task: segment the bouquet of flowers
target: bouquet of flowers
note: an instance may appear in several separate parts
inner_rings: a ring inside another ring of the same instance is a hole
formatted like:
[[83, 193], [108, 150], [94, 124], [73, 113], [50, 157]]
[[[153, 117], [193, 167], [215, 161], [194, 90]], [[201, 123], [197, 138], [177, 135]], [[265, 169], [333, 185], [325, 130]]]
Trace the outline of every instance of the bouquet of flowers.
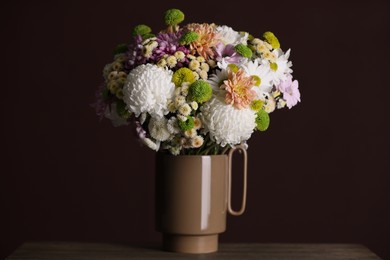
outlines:
[[95, 107], [98, 115], [110, 119], [115, 126], [133, 124], [140, 141], [153, 150], [167, 152], [174, 155], [185, 154], [189, 155], [224, 154], [231, 146], [246, 142], [255, 130], [264, 131], [269, 127], [269, 114], [275, 110], [286, 107], [291, 108], [300, 101], [300, 93], [298, 89], [298, 81], [292, 79], [292, 63], [288, 59], [291, 51], [283, 52], [276, 36], [268, 31], [258, 38], [246, 32], [237, 31], [225, 25], [220, 26], [212, 23], [191, 23], [179, 27], [185, 16], [179, 9], [169, 9], [164, 16], [166, 29], [154, 34], [149, 26], [141, 24], [132, 29], [132, 42], [118, 45], [114, 51], [114, 60], [103, 68], [104, 84], [98, 89]]

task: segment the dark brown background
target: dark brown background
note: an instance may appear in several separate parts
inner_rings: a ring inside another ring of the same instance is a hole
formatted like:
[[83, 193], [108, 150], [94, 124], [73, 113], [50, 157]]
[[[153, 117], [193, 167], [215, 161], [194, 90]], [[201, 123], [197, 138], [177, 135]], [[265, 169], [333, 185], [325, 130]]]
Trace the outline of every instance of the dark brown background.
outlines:
[[0, 224], [0, 258], [7, 255], [25, 240], [47, 240], [95, 241], [123, 243], [157, 243], [161, 237], [154, 230], [154, 152], [139, 146], [130, 128], [113, 128], [108, 121], [99, 123], [89, 104], [93, 102], [95, 88], [102, 82], [101, 70], [112, 58], [111, 52], [114, 46], [129, 39], [131, 27], [139, 23], [147, 23], [155, 30], [162, 29], [162, 14], [167, 8], [178, 7], [186, 13], [186, 22], [212, 22], [229, 25], [238, 30], [244, 30], [258, 36], [269, 29], [279, 37], [284, 51], [291, 47], [294, 75], [299, 81], [303, 102], [291, 110], [280, 110], [271, 115], [271, 125], [268, 132], [254, 134], [249, 142], [250, 148], [248, 207], [244, 216], [237, 218], [229, 217], [227, 230], [221, 237], [222, 242], [261, 242], [362, 243], [385, 259], [390, 259], [390, 233], [389, 120], [389, 47], [390, 9], [387, 1], [376, 1], [333, 3], [324, 0], [306, 5], [290, 1], [161, 1], [157, 4], [146, 1], [71, 1], [58, 2], [16, 1], [1, 4], [1, 113], [2, 152], [0, 182], [1, 209]]

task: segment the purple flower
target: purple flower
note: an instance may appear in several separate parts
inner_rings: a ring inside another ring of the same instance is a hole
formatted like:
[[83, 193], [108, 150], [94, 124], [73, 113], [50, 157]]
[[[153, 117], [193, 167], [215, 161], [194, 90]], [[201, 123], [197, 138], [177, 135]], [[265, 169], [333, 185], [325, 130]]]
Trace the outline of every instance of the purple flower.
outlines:
[[[158, 46], [153, 50], [152, 59], [157, 62], [159, 60], [166, 54], [170, 55], [174, 55], [176, 51], [182, 51], [185, 55], [189, 54], [189, 49], [179, 44], [179, 41], [182, 35], [182, 31], [179, 31], [175, 33], [159, 33], [156, 40], [158, 44]], [[185, 60], [178, 63], [179, 68], [180, 67], [184, 65], [182, 64], [186, 62], [188, 63], [188, 59], [186, 57]]]
[[136, 131], [137, 135], [141, 140], [146, 138], [146, 132], [142, 126], [142, 125], [137, 119], [135, 122], [136, 127]]
[[238, 54], [235, 50], [234, 45], [231, 44], [225, 45], [223, 43], [219, 43], [216, 47], [216, 60], [220, 62], [223, 58], [226, 62], [236, 64], [240, 62], [243, 59], [241, 55]]
[[296, 80], [292, 81], [292, 77], [290, 75], [286, 80], [282, 82], [276, 87], [283, 95], [283, 99], [286, 100], [287, 107], [290, 109], [299, 102], [301, 101], [300, 98], [300, 93], [298, 87], [298, 81]]
[[145, 64], [147, 59], [143, 54], [142, 36], [138, 35], [134, 37], [134, 40], [129, 46], [127, 54], [127, 59], [125, 62], [125, 68], [129, 71], [138, 66], [138, 65]]

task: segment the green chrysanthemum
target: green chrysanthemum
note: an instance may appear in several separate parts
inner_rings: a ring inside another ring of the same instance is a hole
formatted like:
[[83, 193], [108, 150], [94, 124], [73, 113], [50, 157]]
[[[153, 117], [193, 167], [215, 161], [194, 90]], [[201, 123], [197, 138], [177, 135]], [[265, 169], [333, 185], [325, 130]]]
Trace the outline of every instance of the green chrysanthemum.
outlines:
[[235, 51], [242, 56], [246, 58], [251, 58], [252, 56], [252, 52], [250, 48], [243, 44], [239, 44], [235, 46]]
[[181, 38], [180, 41], [181, 46], [182, 45], [188, 45], [193, 42], [197, 40], [199, 38], [199, 34], [195, 32], [191, 31], [186, 32]]
[[277, 49], [280, 48], [280, 44], [277, 38], [273, 33], [268, 31], [263, 34], [263, 36], [267, 42], [271, 45], [273, 49]]
[[179, 87], [183, 84], [181, 83], [187, 82], [190, 84], [192, 84], [195, 80], [195, 76], [193, 72], [189, 69], [184, 67], [179, 69], [173, 74], [172, 78], [172, 82], [176, 85], [174, 86]]
[[142, 24], [135, 26], [132, 32], [133, 37], [134, 36], [141, 35], [141, 36], [145, 35], [150, 34], [152, 30], [151, 29], [149, 26]]
[[257, 111], [261, 110], [264, 103], [262, 100], [255, 100], [251, 103], [250, 107], [252, 110]]
[[180, 23], [184, 20], [184, 13], [178, 9], [170, 9], [165, 12], [164, 20], [165, 20], [166, 25], [170, 26], [174, 26]]
[[197, 80], [190, 86], [188, 96], [189, 97], [191, 101], [195, 101], [198, 103], [203, 103], [209, 100], [212, 96], [212, 89], [209, 83], [205, 81], [201, 80]]
[[187, 120], [185, 121], [177, 120], [179, 128], [183, 131], [187, 131], [192, 129], [193, 127], [194, 129], [194, 120], [192, 116], [187, 116]]
[[256, 129], [260, 131], [264, 131], [268, 129], [270, 122], [270, 118], [268, 113], [261, 109], [257, 112], [256, 117], [256, 121], [255, 119], [256, 125]]
[[113, 55], [115, 55], [127, 52], [128, 50], [128, 45], [124, 43], [117, 45], [114, 50], [113, 53]]

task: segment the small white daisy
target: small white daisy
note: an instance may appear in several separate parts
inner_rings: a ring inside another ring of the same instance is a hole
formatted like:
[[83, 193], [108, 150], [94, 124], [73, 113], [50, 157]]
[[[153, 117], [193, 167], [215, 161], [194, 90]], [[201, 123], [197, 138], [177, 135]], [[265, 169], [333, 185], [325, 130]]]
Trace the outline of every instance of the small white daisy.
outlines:
[[201, 136], [196, 136], [192, 138], [191, 141], [191, 146], [195, 148], [198, 148], [202, 146], [204, 142], [204, 138]]
[[[269, 74], [273, 85], [277, 85], [281, 82], [286, 80], [288, 76], [291, 76], [292, 70], [290, 67], [292, 66], [292, 62], [288, 60], [290, 53], [290, 48], [285, 54], [281, 49], [277, 49], [272, 51], [276, 56], [276, 60], [275, 62], [276, 66], [276, 70], [270, 69], [270, 73]], [[268, 61], [268, 66], [270, 66], [270, 64]]]
[[190, 115], [190, 114], [192, 110], [190, 106], [188, 106], [190, 105], [186, 103], [184, 104], [181, 106], [180, 106], [178, 110], [180, 114], [183, 114], [181, 115], [186, 116]]

